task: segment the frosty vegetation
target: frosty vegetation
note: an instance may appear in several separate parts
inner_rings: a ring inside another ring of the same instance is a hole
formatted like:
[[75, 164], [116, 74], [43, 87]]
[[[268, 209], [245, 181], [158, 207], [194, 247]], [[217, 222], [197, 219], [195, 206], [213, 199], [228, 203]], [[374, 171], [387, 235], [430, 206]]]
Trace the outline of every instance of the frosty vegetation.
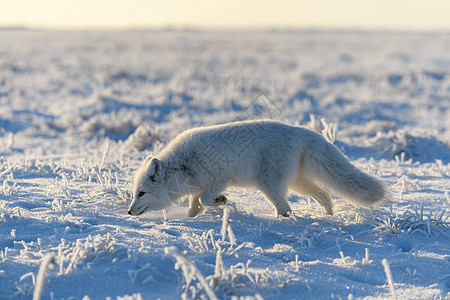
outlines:
[[[130, 31], [126, 32], [57, 32], [33, 30], [0, 31], [0, 224], [0, 299], [249, 299], [444, 299], [450, 297], [450, 68], [450, 35], [443, 33], [279, 32]], [[294, 213], [289, 217], [272, 218], [273, 210], [262, 194], [254, 190], [230, 189], [226, 191], [228, 206], [206, 211], [195, 218], [187, 218], [187, 202], [183, 201], [164, 212], [149, 212], [137, 217], [125, 214], [131, 200], [132, 175], [147, 155], [154, 155], [178, 133], [193, 126], [259, 118], [270, 118], [316, 130], [342, 150], [357, 167], [382, 179], [390, 188], [393, 200], [391, 204], [368, 209], [354, 207], [339, 199], [334, 199], [334, 216], [323, 216], [318, 205], [309, 199], [292, 195], [288, 198]]]

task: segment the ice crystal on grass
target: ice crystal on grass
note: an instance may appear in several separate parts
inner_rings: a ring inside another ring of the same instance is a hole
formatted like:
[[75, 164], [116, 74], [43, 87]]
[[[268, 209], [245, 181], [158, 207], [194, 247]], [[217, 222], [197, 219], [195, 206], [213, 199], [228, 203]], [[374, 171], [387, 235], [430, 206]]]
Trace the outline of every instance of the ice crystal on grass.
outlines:
[[[175, 269], [181, 268], [184, 276], [185, 282], [184, 288], [181, 297], [183, 299], [188, 299], [188, 293], [190, 292], [193, 300], [194, 299], [200, 298], [203, 293], [206, 293], [210, 300], [214, 300], [218, 299], [215, 293], [203, 275], [194, 264], [189, 261], [176, 247], [165, 247], [165, 253], [172, 256], [176, 259]], [[198, 286], [193, 283], [194, 279], [198, 281]]]
[[[130, 281], [134, 284], [136, 284], [138, 277], [140, 274], [144, 274], [144, 275], [141, 275], [146, 279], [143, 279], [142, 283], [145, 284], [149, 282], [155, 282], [152, 275], [148, 275], [154, 273], [154, 268], [152, 268], [150, 264], [147, 263], [147, 264], [136, 270], [131, 270], [133, 269], [128, 270], [128, 274]], [[149, 274], [145, 274], [143, 273], [147, 273]]]
[[184, 276], [184, 284], [183, 288], [182, 299], [204, 299], [205, 295], [212, 299], [217, 299], [217, 295], [223, 294], [232, 295], [237, 292], [241, 292], [269, 289], [276, 289], [284, 287], [291, 281], [293, 274], [286, 270], [276, 271], [272, 271], [268, 269], [254, 268], [250, 268], [251, 260], [248, 260], [246, 264], [240, 263], [226, 268], [222, 259], [222, 250], [218, 243], [216, 254], [215, 270], [213, 274], [206, 277], [199, 271], [195, 265], [186, 258], [185, 254], [180, 253], [175, 247], [166, 248], [166, 253], [176, 258], [177, 262], [175, 268], [181, 268]]
[[13, 169], [14, 169], [14, 168], [18, 163], [19, 162], [14, 162], [16, 163], [9, 165], [8, 163], [8, 165], [5, 169], [0, 172], [0, 178], [1, 180], [4, 176], [6, 179], [7, 174], [11, 174]]
[[327, 123], [327, 122], [324, 117], [323, 119], [322, 117], [321, 122], [324, 129], [321, 132], [324, 137], [329, 143], [334, 144], [336, 140], [337, 128], [337, 124], [331, 123]]
[[323, 234], [323, 232], [313, 232], [307, 229], [305, 229], [299, 234], [286, 234], [282, 237], [291, 243], [296, 246], [304, 248], [313, 248], [317, 243], [317, 242]]
[[[187, 298], [190, 292], [191, 299], [202, 299], [206, 293], [210, 299], [213, 292], [215, 297], [219, 294], [233, 295], [237, 291], [246, 292], [244, 291], [267, 289], [276, 289], [286, 286], [291, 280], [292, 274], [286, 270], [278, 271], [272, 271], [268, 269], [254, 268], [250, 268], [251, 260], [248, 260], [246, 264], [239, 263], [228, 268], [224, 265], [223, 254], [233, 255], [245, 245], [244, 243], [233, 249], [236, 241], [230, 225], [230, 211], [225, 207], [223, 215], [220, 239], [216, 239], [214, 235], [214, 230], [212, 229], [200, 236], [198, 235], [188, 240], [191, 249], [201, 253], [212, 252], [216, 254], [214, 273], [205, 277], [187, 258], [186, 253], [182, 254], [179, 250], [174, 247], [166, 248], [166, 253], [175, 257], [177, 261], [176, 268], [181, 268], [183, 272], [185, 284], [184, 283], [182, 298]], [[229, 241], [225, 241], [228, 233]]]
[[123, 153], [133, 153], [141, 151], [152, 148], [155, 141], [160, 141], [161, 137], [153, 131], [149, 124], [142, 124], [144, 125], [139, 125], [136, 129], [123, 143], [119, 144], [120, 150]]
[[441, 234], [450, 237], [450, 234], [446, 231], [450, 227], [450, 223], [448, 220], [450, 216], [447, 214], [446, 210], [439, 212], [425, 212], [422, 204], [419, 209], [415, 209], [412, 211], [407, 211], [400, 215], [378, 213], [374, 214], [372, 221], [376, 231], [393, 235], [401, 233], [407, 234], [412, 233], [420, 233], [426, 236], [437, 235]]
[[34, 274], [35, 273], [29, 272], [20, 277], [19, 282], [16, 282], [16, 292], [13, 296], [13, 297], [21, 294], [26, 295], [27, 295], [31, 294], [33, 290], [36, 283], [36, 278]]
[[[6, 203], [4, 200], [0, 205], [0, 222], [11, 222], [16, 220], [20, 217], [20, 213], [19, 208], [15, 207], [11, 209], [7, 209], [6, 207]], [[17, 214], [17, 215], [15, 214], [16, 212]]]
[[[117, 299], [118, 300], [141, 300], [143, 299], [141, 294], [139, 293], [135, 294], [133, 294], [130, 296], [131, 295], [126, 295], [122, 297], [118, 296]], [[107, 297], [107, 300], [111, 300], [111, 298], [109, 297]]]
[[[430, 154], [435, 153], [448, 153], [448, 147], [433, 136], [417, 131], [417, 130], [410, 132], [404, 129], [397, 130], [391, 130], [385, 133], [379, 132], [375, 137], [370, 140], [370, 145], [372, 145], [372, 149], [381, 157], [389, 159], [395, 158], [397, 156], [403, 157], [403, 161], [408, 160], [421, 161], [425, 162], [430, 161], [434, 161], [434, 157]], [[446, 157], [448, 160], [450, 157]]]
[[[114, 299], [119, 300], [142, 300], [143, 298], [140, 292], [136, 294], [120, 296], [118, 296]], [[90, 297], [87, 295], [86, 295], [81, 299], [84, 300], [90, 300]], [[106, 300], [112, 300], [115, 298], [110, 297], [106, 297]], [[93, 299], [95, 299], [94, 297]]]
[[396, 293], [395, 291], [394, 282], [391, 270], [390, 265], [387, 259], [384, 258], [382, 261], [382, 266], [383, 264], [384, 269], [387, 279], [390, 290], [392, 295], [394, 299], [397, 299]]
[[[102, 254], [115, 251], [116, 239], [108, 233], [105, 235], [98, 235], [92, 236], [90, 235], [86, 238], [78, 239], [73, 243], [67, 243], [63, 239], [58, 247], [58, 261], [60, 265], [60, 273], [66, 275], [73, 271], [76, 267], [84, 262], [97, 262]], [[68, 262], [67, 266], [65, 267], [66, 262]]]
[[242, 292], [254, 290], [276, 289], [286, 287], [293, 277], [293, 274], [286, 270], [277, 270], [273, 271], [269, 269], [255, 268], [250, 267], [251, 260], [248, 260], [246, 264], [241, 263], [231, 266], [227, 269], [223, 268], [219, 276], [208, 276], [207, 279], [211, 280], [216, 290], [231, 296], [234, 292]]
[[[228, 207], [224, 207], [223, 210], [223, 214], [222, 225], [219, 238], [216, 235], [214, 229], [204, 232], [200, 235], [194, 233], [187, 237], [187, 240], [189, 244], [189, 248], [193, 251], [199, 253], [206, 253], [210, 252], [215, 253], [218, 249], [218, 244], [223, 252], [228, 255], [235, 255], [237, 251], [243, 248], [246, 244], [245, 242], [237, 246], [236, 245], [236, 238], [230, 224], [230, 211]], [[228, 241], [226, 238], [228, 235]]]
[[44, 289], [45, 279], [47, 275], [47, 271], [48, 269], [53, 267], [55, 260], [53, 254], [47, 254], [43, 259], [40, 266], [36, 280], [35, 287], [33, 295], [33, 300], [40, 300]]
[[258, 293], [253, 296], [239, 296], [241, 297], [236, 296], [232, 296], [231, 299], [232, 300], [261, 300], [265, 299]]
[[[0, 130], [1, 137], [0, 138], [0, 154], [4, 154], [10, 151], [13, 145], [14, 141], [14, 134], [10, 132], [4, 135], [2, 131]], [[1, 129], [3, 129], [4, 128], [0, 128]]]
[[3, 183], [1, 190], [4, 195], [7, 196], [13, 196], [16, 194], [17, 188], [17, 182], [13, 182], [6, 180], [4, 180]]
[[399, 190], [399, 198], [402, 199], [405, 192], [413, 191], [417, 191], [422, 189], [422, 185], [419, 181], [418, 179], [410, 179], [408, 176], [404, 175], [398, 179], [398, 181], [391, 187]]

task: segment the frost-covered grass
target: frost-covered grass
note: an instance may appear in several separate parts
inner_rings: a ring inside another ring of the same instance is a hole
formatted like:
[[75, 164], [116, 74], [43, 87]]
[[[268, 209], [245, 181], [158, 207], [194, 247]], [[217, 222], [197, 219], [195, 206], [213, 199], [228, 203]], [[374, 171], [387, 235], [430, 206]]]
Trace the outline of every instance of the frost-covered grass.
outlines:
[[[111, 32], [0, 31], [0, 52], [0, 299], [29, 299], [40, 294], [42, 299], [179, 299], [379, 299], [395, 297], [399, 299], [444, 299], [450, 297], [450, 76], [449, 35], [444, 33], [270, 32], [209, 32], [145, 31]], [[394, 202], [371, 209], [356, 208], [339, 199], [334, 199], [334, 216], [323, 216], [314, 201], [293, 195], [288, 196], [294, 212], [291, 217], [274, 219], [272, 206], [255, 190], [228, 189], [225, 193], [229, 201], [227, 208], [209, 209], [195, 218], [187, 218], [187, 203], [183, 201], [164, 212], [150, 212], [138, 217], [126, 215], [131, 196], [132, 176], [146, 155], [154, 155], [175, 135], [189, 127], [252, 118], [275, 118], [287, 123], [306, 126], [321, 133], [343, 151], [357, 167], [382, 179], [390, 188]]]

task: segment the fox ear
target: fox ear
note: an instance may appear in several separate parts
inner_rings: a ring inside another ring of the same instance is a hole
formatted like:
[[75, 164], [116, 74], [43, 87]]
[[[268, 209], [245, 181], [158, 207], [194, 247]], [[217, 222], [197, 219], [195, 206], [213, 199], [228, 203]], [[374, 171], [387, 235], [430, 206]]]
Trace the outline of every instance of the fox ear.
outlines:
[[[161, 161], [156, 158], [151, 158], [149, 164], [148, 170], [147, 171], [147, 175], [154, 181], [162, 178], [164, 173], [163, 171], [163, 167]], [[146, 160], [147, 161], [148, 157]]]

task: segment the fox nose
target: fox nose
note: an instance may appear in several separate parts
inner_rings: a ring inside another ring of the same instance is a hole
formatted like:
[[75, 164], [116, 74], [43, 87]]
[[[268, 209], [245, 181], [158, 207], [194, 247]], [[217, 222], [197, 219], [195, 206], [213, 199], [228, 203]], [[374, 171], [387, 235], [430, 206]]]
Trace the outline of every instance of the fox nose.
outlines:
[[132, 215], [131, 210], [128, 210], [127, 214], [128, 213], [130, 215]]

